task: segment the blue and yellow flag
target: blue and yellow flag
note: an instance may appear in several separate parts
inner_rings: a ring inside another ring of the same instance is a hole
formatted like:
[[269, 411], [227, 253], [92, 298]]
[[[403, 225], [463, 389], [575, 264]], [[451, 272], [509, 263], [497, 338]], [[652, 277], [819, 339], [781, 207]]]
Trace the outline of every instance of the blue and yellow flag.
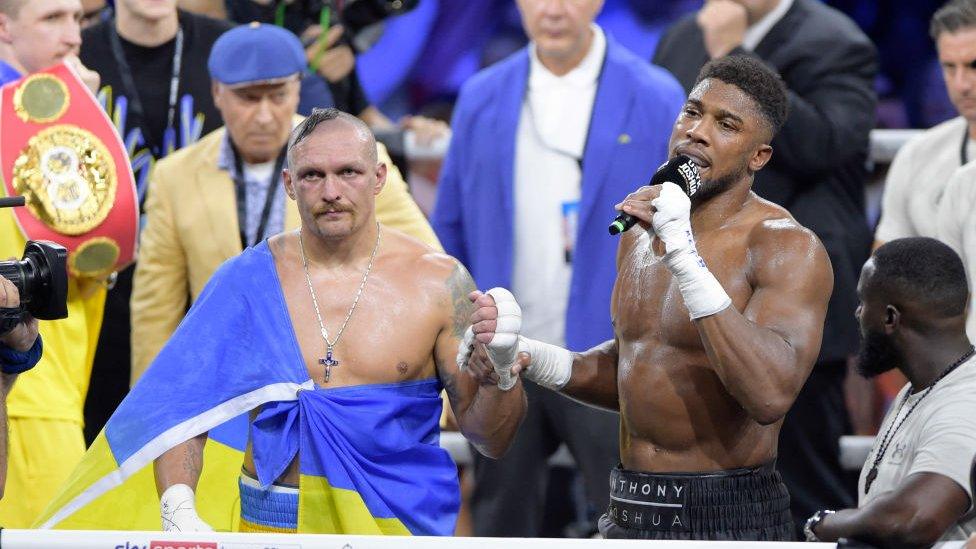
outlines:
[[152, 470], [153, 460], [170, 448], [201, 433], [208, 432], [203, 471], [197, 490], [197, 507], [201, 517], [217, 530], [236, 531], [240, 518], [238, 483], [249, 426], [248, 412], [265, 404], [252, 429], [256, 466], [261, 484], [268, 485], [299, 455], [299, 532], [367, 534], [452, 535], [460, 500], [455, 466], [446, 452], [439, 447], [439, 382], [435, 379], [384, 385], [370, 385], [321, 389], [310, 380], [294, 334], [271, 252], [265, 242], [226, 262], [213, 277], [169, 342], [107, 423], [71, 477], [34, 526], [42, 528], [143, 530], [160, 530], [159, 505]]

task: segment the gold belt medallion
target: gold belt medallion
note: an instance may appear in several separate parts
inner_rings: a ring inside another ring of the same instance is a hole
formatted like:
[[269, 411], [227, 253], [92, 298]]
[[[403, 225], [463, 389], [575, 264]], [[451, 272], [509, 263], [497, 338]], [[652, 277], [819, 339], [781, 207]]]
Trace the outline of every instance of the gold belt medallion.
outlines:
[[53, 122], [60, 118], [67, 110], [70, 102], [67, 85], [59, 78], [51, 74], [45, 73], [39, 73], [28, 77], [15, 93], [13, 100], [15, 113], [25, 122], [32, 122], [41, 124]]
[[73, 125], [63, 124], [44, 129], [28, 140], [27, 145], [14, 162], [12, 183], [16, 191], [26, 197], [28, 210], [50, 228], [62, 234], [76, 236], [92, 230], [107, 218], [115, 200], [117, 181], [114, 163], [108, 150], [92, 133]]

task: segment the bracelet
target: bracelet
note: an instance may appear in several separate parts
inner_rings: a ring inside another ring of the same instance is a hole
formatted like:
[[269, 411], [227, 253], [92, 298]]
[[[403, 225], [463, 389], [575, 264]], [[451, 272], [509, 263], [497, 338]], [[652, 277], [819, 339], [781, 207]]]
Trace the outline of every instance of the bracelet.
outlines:
[[804, 534], [807, 542], [816, 542], [823, 541], [815, 534], [814, 529], [828, 516], [836, 512], [832, 510], [818, 510], [807, 520], [803, 529]]

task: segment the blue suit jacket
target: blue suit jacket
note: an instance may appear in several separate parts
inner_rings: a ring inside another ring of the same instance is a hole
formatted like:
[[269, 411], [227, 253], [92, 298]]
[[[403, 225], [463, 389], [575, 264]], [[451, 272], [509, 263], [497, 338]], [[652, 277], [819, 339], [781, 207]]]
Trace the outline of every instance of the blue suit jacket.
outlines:
[[[648, 180], [658, 166], [665, 161], [671, 129], [685, 98], [682, 87], [668, 72], [637, 57], [607, 36], [607, 50], [599, 80], [584, 155], [578, 230], [566, 322], [566, 345], [572, 350], [583, 350], [613, 337], [609, 304], [616, 273], [615, 257], [618, 240], [608, 235], [607, 226], [616, 214], [612, 206]], [[511, 287], [513, 268], [514, 211], [513, 196], [516, 136], [529, 70], [528, 49], [524, 49], [473, 76], [463, 87], [454, 112], [452, 142], [442, 170], [432, 224], [447, 253], [456, 257], [468, 268], [480, 288]]]

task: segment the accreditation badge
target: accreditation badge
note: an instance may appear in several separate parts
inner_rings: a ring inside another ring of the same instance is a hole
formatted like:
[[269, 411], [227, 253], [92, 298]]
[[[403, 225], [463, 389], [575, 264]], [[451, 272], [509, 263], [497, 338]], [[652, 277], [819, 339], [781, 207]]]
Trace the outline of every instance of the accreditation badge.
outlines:
[[51, 240], [68, 248], [68, 269], [73, 276], [104, 277], [134, 261], [137, 241], [138, 213], [134, 180], [126, 150], [115, 128], [94, 96], [70, 67], [63, 63], [47, 70], [34, 73], [0, 88], [0, 168], [6, 195], [24, 195], [27, 206], [13, 209], [18, 223], [28, 240]]

